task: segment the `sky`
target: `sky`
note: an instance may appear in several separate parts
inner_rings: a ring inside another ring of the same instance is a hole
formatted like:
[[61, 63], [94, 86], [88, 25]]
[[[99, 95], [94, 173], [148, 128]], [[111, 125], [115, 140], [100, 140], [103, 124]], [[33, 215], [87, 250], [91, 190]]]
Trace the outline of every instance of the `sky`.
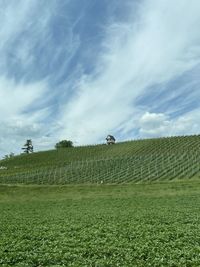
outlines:
[[53, 0], [0, 0], [0, 157], [13, 152], [18, 155], [27, 139], [32, 139], [35, 151], [53, 149], [56, 143], [62, 140], [72, 140], [75, 146], [104, 143], [108, 134], [114, 135], [117, 141], [180, 135], [200, 134], [200, 30], [200, 0], [65, 0], [61, 1]]

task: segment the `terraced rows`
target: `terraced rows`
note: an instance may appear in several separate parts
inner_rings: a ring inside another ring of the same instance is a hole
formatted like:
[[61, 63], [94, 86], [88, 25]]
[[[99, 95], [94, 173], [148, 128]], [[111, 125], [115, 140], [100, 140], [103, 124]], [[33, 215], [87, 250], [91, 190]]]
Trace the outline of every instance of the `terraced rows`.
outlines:
[[0, 165], [8, 169], [0, 170], [0, 184], [7, 184], [17, 183], [30, 184], [71, 184], [94, 183], [135, 183], [148, 181], [180, 179], [196, 177], [200, 177], [200, 135], [190, 136], [140, 140], [125, 142], [110, 146], [104, 145], [71, 148], [35, 153], [31, 155], [23, 155], [15, 157], [11, 159], [0, 161]]

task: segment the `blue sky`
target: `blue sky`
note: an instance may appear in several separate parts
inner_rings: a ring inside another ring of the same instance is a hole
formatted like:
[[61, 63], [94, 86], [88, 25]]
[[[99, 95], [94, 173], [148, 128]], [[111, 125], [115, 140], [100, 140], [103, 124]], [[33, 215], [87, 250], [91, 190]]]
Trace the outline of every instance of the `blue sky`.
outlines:
[[69, 0], [62, 1], [51, 0], [0, 1], [0, 133], [0, 156], [13, 152], [18, 154], [26, 139], [32, 139], [36, 151], [53, 148], [56, 142], [63, 139], [71, 139], [75, 145], [81, 145], [103, 143], [107, 134], [113, 134], [118, 140], [192, 134], [200, 134], [200, 107], [199, 103], [200, 95], [200, 34], [199, 30], [200, 20], [200, 0], [176, 0], [176, 4], [171, 0]]

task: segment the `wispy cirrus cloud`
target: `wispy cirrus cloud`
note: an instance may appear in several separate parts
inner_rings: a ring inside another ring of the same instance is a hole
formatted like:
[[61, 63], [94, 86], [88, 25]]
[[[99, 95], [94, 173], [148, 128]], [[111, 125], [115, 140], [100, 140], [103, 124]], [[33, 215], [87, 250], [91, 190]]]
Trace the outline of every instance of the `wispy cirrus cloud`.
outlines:
[[0, 143], [1, 153], [5, 153], [9, 151], [20, 152], [20, 147], [22, 140], [27, 138], [27, 136], [36, 136], [42, 133], [41, 125], [48, 115], [48, 111], [44, 108], [39, 109], [33, 113], [29, 111], [30, 107], [35, 104], [34, 102], [40, 101], [41, 96], [44, 96], [47, 91], [47, 85], [45, 81], [37, 82], [29, 84], [23, 82], [17, 83], [13, 80], [9, 80], [4, 77], [0, 77], [0, 128], [1, 134]]
[[[44, 98], [48, 91], [48, 78], [44, 75], [40, 80], [35, 74], [34, 68], [36, 68], [35, 61], [38, 61], [37, 56], [34, 52], [38, 44], [37, 41], [42, 41], [41, 36], [47, 36], [48, 32], [47, 30], [50, 12], [42, 12], [36, 2], [31, 0], [26, 2], [22, 1], [12, 2], [2, 1], [0, 4], [0, 22], [1, 26], [0, 31], [0, 38], [1, 40], [0, 47], [0, 128], [1, 136], [0, 141], [1, 155], [12, 151], [19, 153], [22, 145], [25, 139], [41, 133], [41, 123], [48, 115], [47, 109], [42, 105]], [[39, 108], [33, 112], [29, 112], [35, 105]], [[34, 17], [37, 17], [37, 21], [32, 21]]]
[[[184, 86], [177, 83], [174, 89], [167, 87], [170, 81], [177, 79], [192, 69], [196, 68], [200, 62], [200, 37], [198, 26], [200, 23], [200, 15], [198, 11], [200, 7], [199, 1], [195, 0], [189, 2], [180, 0], [174, 5], [174, 1], [142, 1], [137, 11], [137, 18], [130, 16], [135, 12], [129, 8], [129, 20], [122, 23], [114, 23], [107, 26], [105, 33], [104, 48], [97, 61], [96, 65], [95, 72], [87, 76], [81, 77], [77, 85], [77, 93], [72, 100], [63, 111], [63, 124], [67, 125], [60, 137], [68, 136], [75, 139], [80, 143], [85, 143], [94, 142], [103, 138], [105, 134], [111, 131], [115, 133], [121, 129], [121, 124], [125, 129], [127, 123], [129, 131], [129, 137], [134, 139], [134, 134], [130, 134], [130, 123], [132, 117], [138, 117], [138, 123], [132, 125], [132, 130], [138, 126], [140, 114], [150, 111], [157, 101], [165, 102], [164, 97], [168, 94], [167, 98], [173, 101], [177, 95], [178, 98]], [[138, 107], [137, 102], [138, 98], [145, 97], [145, 94], [157, 94], [157, 98], [152, 102], [140, 102]], [[189, 92], [187, 92], [191, 86], [191, 79], [185, 85], [185, 96], [180, 105], [184, 106], [188, 98]], [[193, 101], [198, 94], [198, 90], [196, 86], [190, 102], [191, 106]], [[175, 111], [180, 107], [172, 103], [171, 106]], [[160, 88], [164, 88], [165, 95], [160, 95]], [[199, 85], [199, 80], [195, 80]]]
[[[75, 77], [72, 70], [70, 74], [69, 73], [72, 68], [70, 62], [73, 58], [79, 46], [79, 35], [73, 32], [74, 24], [70, 17], [73, 6], [71, 7], [71, 1], [59, 2], [53, 0], [48, 2], [44, 0], [38, 2], [33, 0], [27, 1], [20, 0], [16, 2], [12, 1], [2, 1], [0, 4], [0, 37], [1, 41], [0, 46], [0, 116], [0, 128], [1, 136], [0, 141], [1, 155], [11, 152], [19, 153], [22, 145], [27, 138], [34, 138], [34, 146], [38, 149], [50, 148], [55, 141], [58, 130], [62, 127], [56, 119], [60, 104], [70, 93], [70, 88], [65, 83], [68, 75]], [[75, 19], [78, 20], [79, 11]]]
[[198, 27], [200, 23], [200, 2], [196, 0], [177, 0], [176, 5], [173, 0], [156, 1], [152, 0], [133, 1], [127, 0], [122, 2], [113, 0], [107, 1], [83, 0], [80, 7], [80, 0], [55, 1], [24, 1], [20, 0], [16, 2], [12, 1], [1, 1], [0, 6], [0, 40], [0, 126], [1, 136], [0, 141], [1, 155], [11, 151], [19, 153], [20, 147], [26, 139], [32, 138], [37, 149], [51, 148], [60, 139], [70, 139], [77, 144], [88, 144], [102, 142], [107, 134], [111, 133], [121, 140], [142, 137], [196, 133], [200, 130], [197, 121], [199, 109], [198, 101], [199, 97], [200, 39]]

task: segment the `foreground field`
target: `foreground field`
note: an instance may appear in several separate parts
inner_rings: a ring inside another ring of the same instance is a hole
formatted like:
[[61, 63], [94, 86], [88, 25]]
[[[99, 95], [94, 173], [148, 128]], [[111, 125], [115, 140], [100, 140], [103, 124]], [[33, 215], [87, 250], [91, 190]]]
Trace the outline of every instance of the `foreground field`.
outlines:
[[200, 266], [200, 182], [196, 181], [191, 182], [175, 182], [160, 184], [101, 186], [0, 186], [0, 213], [1, 217], [0, 230], [0, 266], [18, 266], [22, 267], [41, 266], [102, 266], [155, 266]]

